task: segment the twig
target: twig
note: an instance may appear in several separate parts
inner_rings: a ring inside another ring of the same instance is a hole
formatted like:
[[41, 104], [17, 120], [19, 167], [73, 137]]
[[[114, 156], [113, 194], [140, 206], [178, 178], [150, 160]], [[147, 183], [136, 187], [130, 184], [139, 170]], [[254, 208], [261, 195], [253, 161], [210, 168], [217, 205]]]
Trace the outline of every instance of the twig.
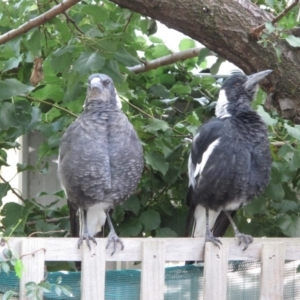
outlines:
[[45, 234], [52, 233], [56, 233], [60, 232], [59, 233], [67, 231], [65, 230], [55, 230], [53, 231], [45, 231], [47, 232], [39, 231], [31, 233], [28, 237], [31, 237], [36, 234]]
[[37, 26], [41, 25], [45, 23], [59, 14], [60, 14], [64, 12], [71, 7], [81, 1], [79, 0], [64, 0], [64, 1], [57, 5], [52, 8], [43, 14], [42, 14], [35, 18], [31, 19], [27, 22], [23, 24], [16, 29], [14, 29], [0, 36], [0, 45], [5, 43], [10, 40], [22, 34], [27, 32]]
[[31, 97], [27, 95], [26, 96], [22, 96], [29, 100], [36, 102], [42, 103], [56, 108], [69, 114], [77, 118], [77, 115], [70, 111], [60, 106], [43, 100]]
[[[293, 8], [299, 3], [299, 0], [295, 0], [292, 4], [285, 8], [279, 15], [274, 18], [271, 22], [273, 25], [279, 21], [281, 19]], [[251, 29], [251, 34], [257, 37], [258, 37], [265, 28], [265, 24], [262, 24], [259, 26]]]
[[21, 255], [20, 258], [20, 259], [25, 256], [32, 255], [32, 257], [34, 253], [35, 255], [35, 253], [40, 251], [43, 250], [44, 250], [44, 254], [46, 251], [46, 249], [45, 248], [42, 248], [38, 249], [32, 252], [25, 254]]
[[173, 53], [169, 55], [146, 62], [132, 67], [128, 67], [128, 69], [132, 72], [137, 74], [140, 73], [150, 70], [155, 69], [159, 67], [171, 64], [179, 61], [184, 60], [198, 56], [199, 52], [204, 48], [201, 47], [196, 47], [198, 48], [193, 48], [180, 52]]
[[2, 176], [3, 175], [0, 175], [0, 179], [6, 184], [10, 186], [10, 189], [14, 195], [15, 195], [23, 202], [25, 202], [25, 199], [17, 193], [14, 189], [14, 188], [11, 187], [8, 181], [5, 180]]
[[[75, 27], [77, 31], [81, 33], [83, 36], [84, 34], [83, 30], [82, 32], [81, 30], [77, 25], [75, 21], [65, 12], [62, 13], [65, 15], [65, 16], [67, 20], [67, 22], [68, 22], [72, 23], [74, 27]], [[56, 4], [59, 4], [57, 0], [54, 0]]]
[[133, 12], [132, 12], [129, 17], [124, 27], [123, 32], [126, 32], [128, 26], [132, 18], [133, 14]]

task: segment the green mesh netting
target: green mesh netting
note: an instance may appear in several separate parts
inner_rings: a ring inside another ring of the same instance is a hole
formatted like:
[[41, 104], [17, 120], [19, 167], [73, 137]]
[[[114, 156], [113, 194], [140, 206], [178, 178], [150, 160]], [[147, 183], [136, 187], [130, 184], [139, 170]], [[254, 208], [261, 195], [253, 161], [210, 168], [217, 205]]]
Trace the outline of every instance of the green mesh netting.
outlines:
[[[202, 299], [203, 275], [203, 266], [199, 265], [187, 265], [189, 266], [172, 267], [166, 268], [165, 283], [165, 300], [195, 300]], [[252, 300], [259, 299], [261, 266], [260, 262], [245, 262], [229, 262], [228, 271], [228, 278], [227, 299], [246, 300]], [[139, 270], [123, 270], [119, 271], [106, 271], [105, 300], [138, 300], [140, 292], [140, 276], [141, 274]], [[300, 273], [298, 273], [300, 268], [300, 261], [294, 261], [292, 262], [286, 262], [285, 266], [284, 287], [284, 299], [289, 300], [300, 299]], [[58, 276], [62, 276], [62, 284], [71, 287], [74, 297], [70, 299], [80, 300], [80, 272], [53, 272], [48, 274], [47, 280], [51, 283], [55, 283]], [[12, 271], [8, 275], [1, 271], [0, 276], [0, 294], [2, 295], [8, 290], [13, 290], [18, 291], [19, 285], [19, 280]], [[66, 295], [59, 297], [53, 292], [44, 294], [44, 299], [67, 299]]]

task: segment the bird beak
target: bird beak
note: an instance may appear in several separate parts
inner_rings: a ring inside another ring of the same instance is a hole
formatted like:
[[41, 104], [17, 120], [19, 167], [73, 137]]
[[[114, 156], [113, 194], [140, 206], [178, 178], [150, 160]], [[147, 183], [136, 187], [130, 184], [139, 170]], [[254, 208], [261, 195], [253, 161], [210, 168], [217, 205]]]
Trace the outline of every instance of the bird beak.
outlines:
[[103, 86], [101, 82], [100, 78], [96, 77], [92, 79], [90, 83], [90, 88], [93, 89], [91, 88], [96, 88], [100, 90], [102, 90]]
[[274, 71], [272, 70], [266, 70], [250, 75], [249, 75], [247, 80], [244, 84], [245, 88], [248, 89], [259, 83], [259, 82], [272, 72]]

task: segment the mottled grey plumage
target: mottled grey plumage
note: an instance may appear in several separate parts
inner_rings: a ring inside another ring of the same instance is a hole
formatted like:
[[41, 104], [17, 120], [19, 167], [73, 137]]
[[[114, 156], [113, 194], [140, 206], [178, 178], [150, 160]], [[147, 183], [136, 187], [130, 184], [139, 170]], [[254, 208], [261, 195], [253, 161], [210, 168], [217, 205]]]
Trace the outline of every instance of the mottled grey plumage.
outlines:
[[85, 238], [89, 246], [89, 238], [95, 242], [94, 235], [100, 231], [105, 222], [107, 216], [110, 229], [108, 245], [113, 241], [115, 250], [117, 241], [123, 245], [120, 239], [116, 236], [109, 217], [108, 210], [125, 201], [135, 190], [141, 176], [144, 164], [142, 146], [132, 125], [119, 107], [120, 102], [118, 98], [111, 78], [103, 74], [92, 74], [88, 80], [88, 88], [83, 113], [67, 129], [61, 140], [59, 152], [59, 163], [58, 172], [61, 183], [73, 208], [79, 209], [81, 229], [79, 243], [79, 247]]

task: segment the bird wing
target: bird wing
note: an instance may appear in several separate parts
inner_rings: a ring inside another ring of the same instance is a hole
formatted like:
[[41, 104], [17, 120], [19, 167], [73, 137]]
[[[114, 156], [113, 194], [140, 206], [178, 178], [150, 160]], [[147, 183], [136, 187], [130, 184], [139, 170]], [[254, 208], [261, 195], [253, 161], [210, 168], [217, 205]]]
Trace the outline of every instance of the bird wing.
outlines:
[[[187, 195], [186, 202], [189, 208], [188, 218], [187, 219], [185, 235], [188, 236], [192, 236], [194, 229], [194, 217], [196, 206], [193, 200], [195, 196], [195, 189], [197, 184], [197, 180], [200, 178], [210, 154], [213, 150], [215, 144], [216, 145], [219, 139], [222, 135], [222, 133], [224, 126], [224, 120], [215, 118], [206, 123], [199, 128], [193, 140], [189, 159], [189, 163], [188, 167], [189, 171], [189, 186]], [[204, 222], [205, 220], [205, 213], [204, 215]]]

